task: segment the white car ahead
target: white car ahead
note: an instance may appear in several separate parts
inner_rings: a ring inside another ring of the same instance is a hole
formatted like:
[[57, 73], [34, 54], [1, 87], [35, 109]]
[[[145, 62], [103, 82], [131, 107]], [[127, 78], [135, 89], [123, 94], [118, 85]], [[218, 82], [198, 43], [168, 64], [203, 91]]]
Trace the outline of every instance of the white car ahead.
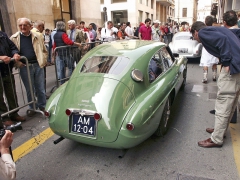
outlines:
[[202, 44], [197, 41], [193, 39], [192, 34], [189, 32], [177, 32], [173, 37], [172, 41], [169, 45], [170, 48], [173, 54], [179, 54], [180, 56], [184, 56], [188, 58], [200, 58], [202, 53]]

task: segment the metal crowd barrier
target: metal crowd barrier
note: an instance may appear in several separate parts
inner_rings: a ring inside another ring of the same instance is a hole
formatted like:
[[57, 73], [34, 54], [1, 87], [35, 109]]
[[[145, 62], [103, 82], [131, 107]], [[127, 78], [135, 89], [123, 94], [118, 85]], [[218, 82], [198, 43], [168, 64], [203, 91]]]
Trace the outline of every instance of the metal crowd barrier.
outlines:
[[[1, 113], [1, 119], [6, 116], [27, 106], [31, 104], [33, 105], [33, 109], [28, 109], [26, 112], [27, 116], [28, 114], [28, 113], [32, 111], [42, 113], [40, 114], [44, 115], [42, 111], [38, 110], [36, 110], [36, 102], [34, 97], [34, 93], [32, 88], [32, 84], [30, 75], [29, 64], [27, 58], [23, 56], [22, 55], [20, 60], [25, 62], [26, 63], [27, 73], [30, 89], [30, 93], [32, 100], [33, 101], [28, 102], [27, 99], [26, 91], [23, 90], [23, 86], [24, 86], [19, 73], [19, 69], [18, 71], [11, 71], [14, 73], [11, 73], [10, 67], [8, 63], [8, 73], [14, 78], [15, 84], [14, 83], [12, 79], [13, 78], [10, 78], [11, 82], [11, 88], [13, 92], [14, 96], [14, 100], [15, 102], [16, 108], [12, 109], [9, 109], [8, 101], [6, 95], [3, 78], [1, 72], [0, 73], [0, 85], [2, 89], [3, 92], [0, 95], [3, 96], [4, 101], [7, 107], [7, 112]], [[0, 59], [0, 63], [4, 63], [4, 61]], [[16, 60], [12, 58], [11, 61], [15, 61]], [[18, 82], [17, 80], [17, 75], [19, 80]], [[20, 95], [17, 97], [18, 92]], [[21, 96], [21, 100], [20, 98]]]
[[53, 56], [55, 67], [56, 81], [56, 85], [51, 89], [51, 93], [62, 84], [66, 82], [70, 77], [77, 64], [81, 59], [88, 51], [92, 49], [96, 46], [102, 43], [102, 41], [94, 41], [96, 42], [86, 43], [82, 43], [81, 46], [65, 46], [55, 47]]

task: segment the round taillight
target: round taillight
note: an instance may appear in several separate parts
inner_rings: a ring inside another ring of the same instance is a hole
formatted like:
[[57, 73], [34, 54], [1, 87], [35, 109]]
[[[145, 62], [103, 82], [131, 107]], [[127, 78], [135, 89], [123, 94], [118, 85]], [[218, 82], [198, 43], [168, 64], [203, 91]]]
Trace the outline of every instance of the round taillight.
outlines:
[[126, 126], [126, 128], [130, 131], [132, 131], [134, 129], [134, 125], [132, 123], [128, 123]]
[[45, 118], [46, 116], [47, 118], [50, 117], [50, 112], [48, 111], [44, 111]]
[[72, 113], [73, 112], [69, 109], [65, 109], [67, 110], [65, 112], [67, 116], [70, 116]]
[[101, 119], [101, 114], [99, 113], [95, 113], [94, 115], [94, 119], [97, 120], [97, 121]]

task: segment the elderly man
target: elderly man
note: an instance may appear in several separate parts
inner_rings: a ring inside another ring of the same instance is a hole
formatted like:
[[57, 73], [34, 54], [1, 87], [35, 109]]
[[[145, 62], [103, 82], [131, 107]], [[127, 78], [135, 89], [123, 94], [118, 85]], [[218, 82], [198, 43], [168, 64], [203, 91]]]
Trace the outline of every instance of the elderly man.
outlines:
[[40, 20], [36, 20], [33, 25], [33, 27], [31, 31], [39, 33], [40, 36], [41, 34], [43, 38], [43, 34], [42, 34], [45, 28], [44, 26], [44, 22]]
[[76, 29], [76, 24], [75, 20], [69, 20], [68, 22], [68, 26], [69, 30], [67, 30], [67, 34], [69, 38], [70, 39], [74, 42], [83, 43], [87, 42], [85, 41], [84, 32], [78, 29]]
[[[44, 21], [41, 20], [37, 20], [33, 23], [33, 27], [31, 31], [36, 32], [41, 38], [42, 36], [42, 41], [43, 41], [48, 51], [48, 48], [45, 43], [45, 37], [43, 33], [44, 29], [45, 29], [44, 25]], [[45, 93], [46, 91], [46, 67], [44, 67], [44, 75], [45, 81], [44, 80], [45, 89]], [[48, 54], [48, 58], [47, 58], [48, 60], [46, 65], [48, 66], [52, 64], [49, 62], [51, 61], [49, 57], [49, 52]], [[46, 99], [50, 98], [48, 97], [50, 96], [46, 95]]]
[[[46, 48], [44, 44], [43, 38], [38, 34], [32, 31], [31, 30], [31, 20], [27, 18], [18, 18], [17, 22], [20, 32], [18, 32], [11, 36], [10, 40], [11, 39], [17, 47], [19, 51], [21, 56], [25, 56], [28, 60], [29, 63], [30, 75], [32, 83], [32, 87], [37, 96], [37, 101], [36, 108], [39, 108], [41, 111], [45, 111], [46, 99], [45, 95], [44, 80], [44, 72], [43, 67], [46, 65], [48, 53]], [[28, 80], [26, 64], [21, 62], [18, 62], [16, 66], [20, 68], [20, 75], [24, 84], [27, 94], [28, 102], [32, 101], [31, 93], [30, 92], [30, 88]], [[31, 112], [27, 115], [31, 116], [35, 114], [35, 112], [33, 111], [28, 111]], [[30, 108], [33, 109], [33, 104], [29, 104]]]
[[[82, 31], [76, 28], [76, 24], [75, 20], [69, 20], [68, 23], [68, 27], [69, 29], [67, 31], [68, 38], [74, 42], [79, 43], [86, 43], [85, 36], [85, 35], [84, 31]], [[60, 61], [62, 64], [63, 62], [68, 63], [65, 65], [69, 68], [69, 72], [73, 72], [74, 68], [74, 62], [78, 62], [81, 58], [81, 53], [80, 49], [77, 48], [73, 49], [72, 53], [69, 54], [69, 58], [65, 57], [66, 58], [65, 61]], [[70, 73], [69, 76], [71, 75]]]
[[162, 36], [161, 31], [159, 25], [160, 25], [160, 21], [159, 20], [155, 20], [153, 23], [155, 24], [152, 26], [152, 36], [154, 41], [156, 41], [161, 42], [162, 40]]
[[75, 41], [72, 41], [65, 32], [66, 25], [65, 24], [63, 21], [59, 21], [56, 23], [56, 27], [57, 31], [55, 35], [54, 36], [54, 42], [53, 49], [57, 48], [56, 49], [55, 51], [57, 56], [56, 55], [56, 60], [58, 79], [59, 79], [61, 84], [65, 83], [66, 77], [66, 70], [65, 68], [67, 65], [68, 69], [68, 77], [70, 77], [74, 69], [73, 64], [73, 59], [74, 61], [72, 54], [73, 56], [71, 49], [66, 45], [75, 45], [80, 46], [81, 44]]

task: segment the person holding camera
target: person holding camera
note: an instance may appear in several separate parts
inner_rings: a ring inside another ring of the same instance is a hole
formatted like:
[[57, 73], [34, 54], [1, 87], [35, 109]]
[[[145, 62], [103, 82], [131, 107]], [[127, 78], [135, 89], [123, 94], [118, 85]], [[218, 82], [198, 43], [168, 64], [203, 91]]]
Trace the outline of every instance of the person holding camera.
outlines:
[[13, 133], [9, 130], [5, 130], [5, 134], [0, 141], [0, 151], [1, 155], [0, 162], [0, 179], [3, 180], [12, 180], [16, 179], [16, 166], [11, 156], [10, 149], [11, 144], [13, 140]]
[[115, 40], [117, 35], [118, 29], [115, 29], [113, 26], [113, 25], [112, 21], [108, 21], [106, 27], [107, 28], [102, 28], [101, 33], [101, 37], [102, 41], [106, 42]]

